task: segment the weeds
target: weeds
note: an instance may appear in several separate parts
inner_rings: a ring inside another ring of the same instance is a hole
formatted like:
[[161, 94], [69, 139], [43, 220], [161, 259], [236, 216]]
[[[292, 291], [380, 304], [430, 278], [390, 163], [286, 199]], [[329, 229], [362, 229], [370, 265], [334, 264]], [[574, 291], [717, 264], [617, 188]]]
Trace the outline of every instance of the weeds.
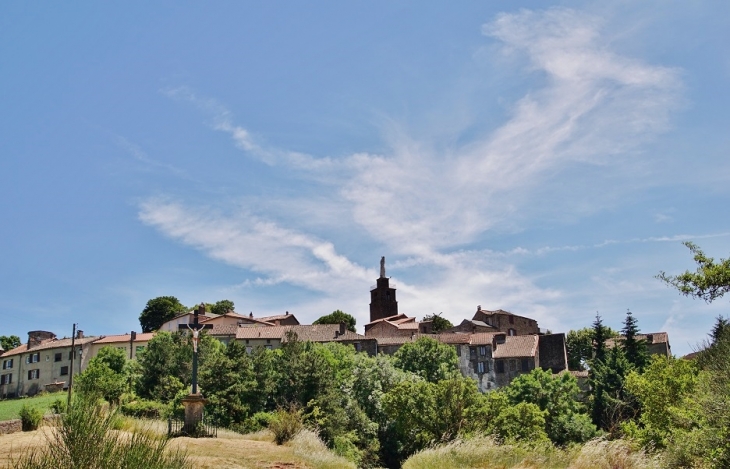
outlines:
[[19, 413], [22, 424], [22, 431], [32, 431], [37, 429], [42, 421], [43, 417], [43, 413], [40, 409], [24, 404], [20, 410]]

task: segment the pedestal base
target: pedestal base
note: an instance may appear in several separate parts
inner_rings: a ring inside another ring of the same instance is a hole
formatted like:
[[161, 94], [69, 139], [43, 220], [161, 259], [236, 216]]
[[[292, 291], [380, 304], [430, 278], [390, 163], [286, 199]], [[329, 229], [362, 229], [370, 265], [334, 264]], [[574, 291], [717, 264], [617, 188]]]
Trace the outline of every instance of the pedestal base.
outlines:
[[203, 411], [207, 400], [203, 398], [202, 394], [198, 393], [199, 394], [191, 394], [182, 400], [185, 410], [183, 433], [184, 433], [190, 436], [196, 436], [201, 431], [203, 419]]

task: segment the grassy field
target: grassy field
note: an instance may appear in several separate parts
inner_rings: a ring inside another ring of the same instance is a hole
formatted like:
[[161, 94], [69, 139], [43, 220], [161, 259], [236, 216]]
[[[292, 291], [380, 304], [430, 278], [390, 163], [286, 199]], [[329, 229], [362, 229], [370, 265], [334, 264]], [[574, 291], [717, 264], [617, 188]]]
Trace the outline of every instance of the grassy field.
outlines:
[[19, 412], [22, 406], [26, 404], [33, 407], [37, 407], [45, 413], [50, 407], [52, 403], [58, 399], [66, 399], [66, 393], [51, 393], [29, 398], [25, 398], [0, 400], [0, 421], [15, 419], [19, 418]]
[[[330, 452], [313, 433], [304, 431], [292, 441], [284, 445], [279, 446], [273, 443], [273, 435], [268, 432], [246, 435], [220, 430], [217, 438], [174, 438], [170, 444], [171, 450], [179, 447], [186, 451], [195, 469], [210, 469], [223, 467], [235, 469], [355, 469], [354, 465]], [[45, 426], [37, 431], [0, 435], [0, 468], [10, 467], [12, 461], [17, 460], [24, 451], [47, 444], [47, 438], [54, 429], [49, 426]], [[164, 422], [143, 422], [130, 420], [124, 430], [144, 429], [159, 433], [167, 431]]]

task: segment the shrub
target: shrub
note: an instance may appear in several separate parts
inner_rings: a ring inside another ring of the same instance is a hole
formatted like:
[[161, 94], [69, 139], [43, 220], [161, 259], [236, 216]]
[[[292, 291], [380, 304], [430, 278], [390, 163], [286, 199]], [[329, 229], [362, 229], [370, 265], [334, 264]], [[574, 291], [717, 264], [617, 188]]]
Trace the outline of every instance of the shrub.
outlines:
[[37, 408], [29, 406], [25, 403], [20, 410], [19, 413], [21, 419], [23, 431], [32, 431], [37, 429], [41, 422], [43, 418], [43, 412]]
[[120, 405], [120, 411], [123, 415], [140, 418], [159, 419], [163, 415], [167, 408], [167, 406], [159, 402], [145, 399], [140, 399]]
[[51, 411], [55, 414], [62, 414], [66, 412], [67, 408], [67, 401], [64, 399], [59, 399], [61, 398], [57, 399], [52, 403], [50, 407]]
[[275, 414], [270, 412], [257, 412], [243, 421], [241, 424], [234, 424], [231, 428], [235, 431], [243, 434], [254, 433], [269, 427], [270, 422], [275, 416]]
[[276, 444], [280, 445], [292, 439], [303, 427], [301, 411], [300, 411], [293, 407], [288, 410], [282, 409], [277, 410], [269, 423], [269, 428], [274, 435]]
[[92, 399], [76, 399], [66, 413], [61, 418], [57, 431], [47, 435], [47, 445], [23, 454], [19, 460], [13, 461], [12, 468], [17, 469], [73, 469], [77, 468], [100, 469], [144, 468], [153, 469], [190, 469], [191, 466], [185, 454], [178, 451], [169, 452], [166, 448], [168, 439], [154, 436], [151, 432], [138, 431], [129, 436], [113, 431], [118, 420], [116, 412], [108, 412], [104, 406]]

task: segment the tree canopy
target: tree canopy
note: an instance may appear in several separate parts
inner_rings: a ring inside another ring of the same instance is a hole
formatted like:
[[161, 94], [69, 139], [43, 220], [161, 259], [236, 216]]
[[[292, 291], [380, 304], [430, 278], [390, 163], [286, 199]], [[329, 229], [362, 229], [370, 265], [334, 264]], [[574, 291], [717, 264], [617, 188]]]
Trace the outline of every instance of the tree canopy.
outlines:
[[4, 336], [0, 336], [0, 345], [3, 350], [7, 351], [15, 348], [21, 345], [21, 341], [19, 337], [15, 335], [6, 336], [2, 335]]
[[444, 330], [454, 327], [452, 323], [448, 319], [441, 317], [441, 313], [424, 316], [423, 321], [432, 321], [432, 329], [434, 333], [438, 333]]
[[217, 301], [210, 309], [210, 313], [221, 315], [230, 312], [234, 311], [234, 302], [229, 300], [225, 300]]
[[152, 332], [158, 330], [163, 324], [186, 310], [185, 306], [181, 304], [177, 298], [173, 296], [161, 296], [148, 301], [145, 307], [139, 317], [140, 324], [142, 328], [142, 332]]
[[395, 366], [405, 371], [413, 372], [428, 381], [433, 382], [451, 378], [459, 374], [457, 356], [454, 347], [427, 337], [421, 337], [417, 341], [404, 344], [394, 355], [394, 362]]
[[662, 270], [656, 277], [679, 291], [683, 295], [702, 299], [709, 303], [721, 297], [730, 290], [730, 259], [721, 259], [716, 264], [713, 258], [707, 257], [698, 246], [690, 242], [682, 243], [693, 253], [697, 268], [695, 272], [686, 271], [678, 275], [668, 275]]
[[322, 316], [313, 322], [312, 324], [337, 324], [344, 323], [347, 325], [347, 329], [352, 332], [356, 332], [356, 319], [352, 316], [340, 310], [335, 310], [330, 314]]

